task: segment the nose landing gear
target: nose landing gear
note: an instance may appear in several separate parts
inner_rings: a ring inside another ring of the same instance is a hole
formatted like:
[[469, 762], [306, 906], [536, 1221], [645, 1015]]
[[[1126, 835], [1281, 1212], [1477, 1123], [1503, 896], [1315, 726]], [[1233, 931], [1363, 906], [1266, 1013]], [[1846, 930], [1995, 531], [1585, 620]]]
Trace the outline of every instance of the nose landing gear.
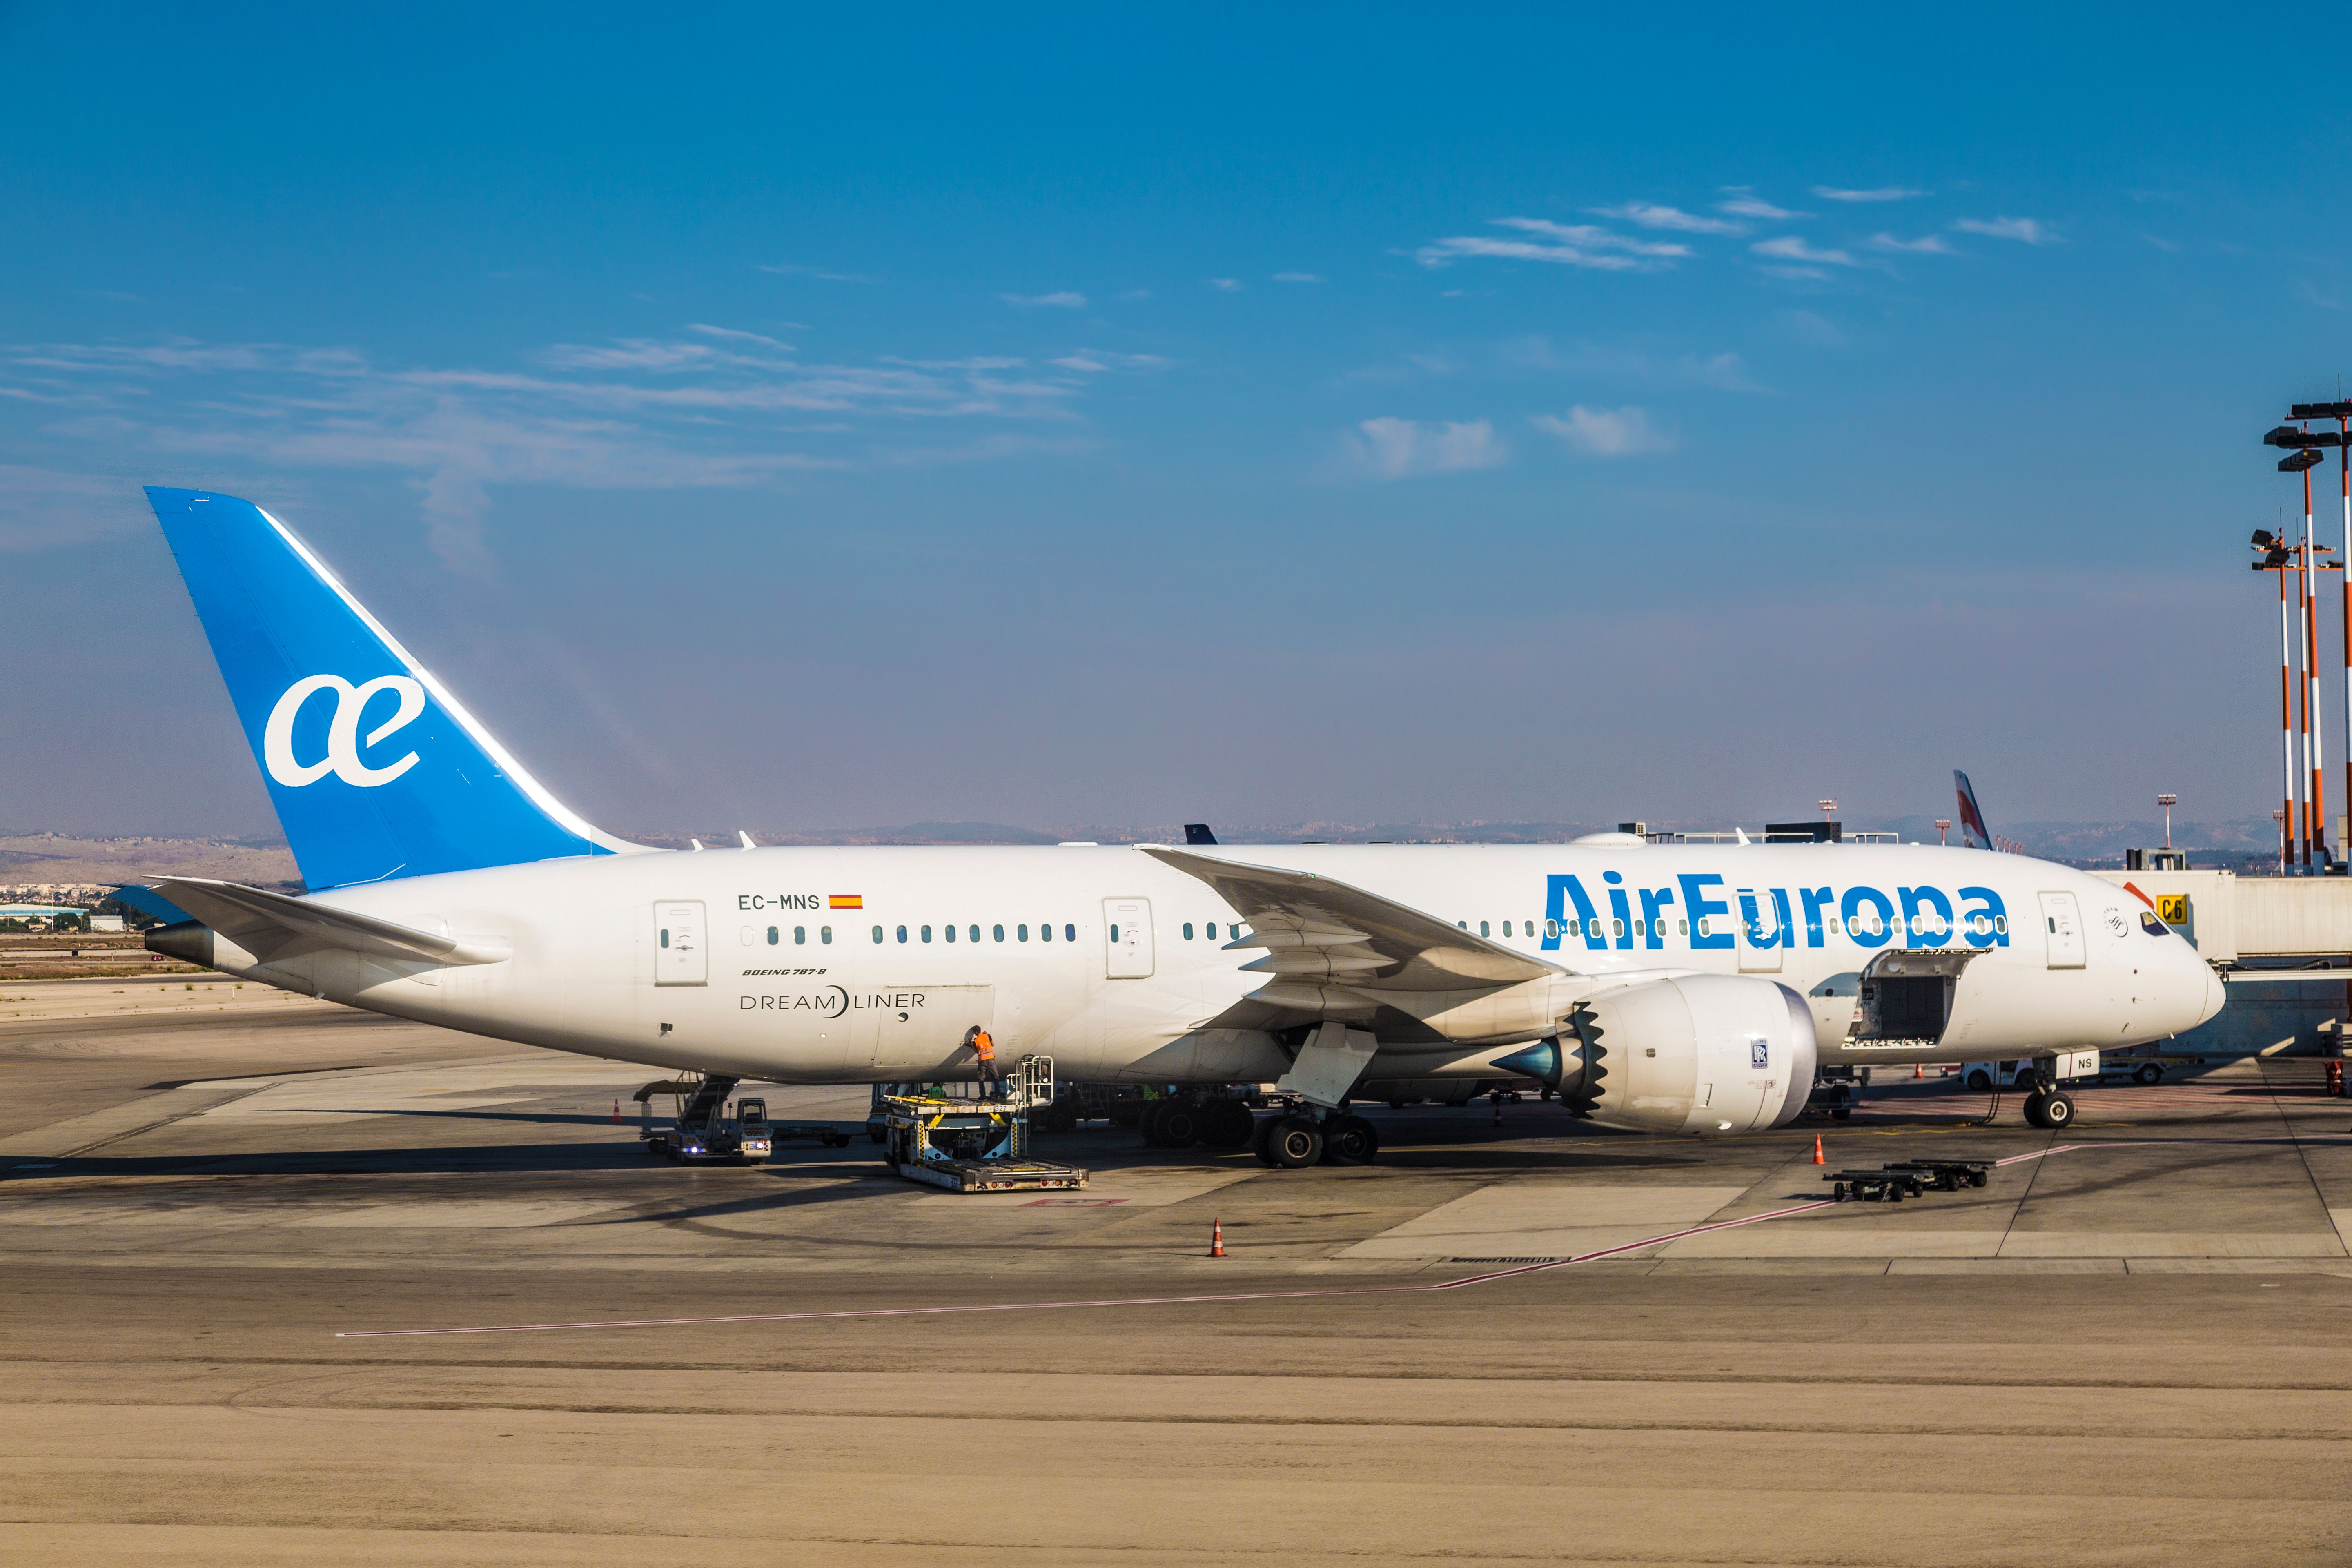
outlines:
[[[2036, 1068], [2032, 1075], [2031, 1090], [2022, 1107], [2024, 1118], [2032, 1126], [2061, 1131], [2072, 1126], [2075, 1117], [2075, 1104], [2047, 1074]], [[2021, 1081], [2028, 1075], [2021, 1074]]]

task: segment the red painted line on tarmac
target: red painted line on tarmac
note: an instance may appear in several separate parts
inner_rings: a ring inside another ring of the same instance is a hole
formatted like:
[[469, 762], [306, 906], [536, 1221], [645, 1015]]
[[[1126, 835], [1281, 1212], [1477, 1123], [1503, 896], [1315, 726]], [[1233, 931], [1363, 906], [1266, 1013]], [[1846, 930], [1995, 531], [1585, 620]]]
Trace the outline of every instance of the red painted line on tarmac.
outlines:
[[336, 1338], [415, 1337], [859, 1319], [1185, 1304], [1204, 1304], [1442, 1291], [1586, 1263], [1697, 1235], [1750, 1225], [1832, 1205], [1835, 1200], [1818, 1200], [1761, 1214], [1695, 1226], [1578, 1256], [1435, 1283], [1111, 1299], [667, 1318], [483, 1326], [337, 1331]]
[[[1244, 1302], [1438, 1292], [1581, 1265], [1696, 1236], [1766, 1222], [1837, 1205], [1835, 1199], [1822, 1199], [1737, 1218], [1692, 1226], [1577, 1256], [1433, 1283], [925, 1307], [911, 1307], [478, 1326], [338, 1331], [338, 1338], [425, 1337], [866, 1319]], [[1992, 1161], [1996, 1168], [2080, 1150], [2203, 1143], [2265, 1143], [2276, 1139], [2158, 1139], [2060, 1144]]]

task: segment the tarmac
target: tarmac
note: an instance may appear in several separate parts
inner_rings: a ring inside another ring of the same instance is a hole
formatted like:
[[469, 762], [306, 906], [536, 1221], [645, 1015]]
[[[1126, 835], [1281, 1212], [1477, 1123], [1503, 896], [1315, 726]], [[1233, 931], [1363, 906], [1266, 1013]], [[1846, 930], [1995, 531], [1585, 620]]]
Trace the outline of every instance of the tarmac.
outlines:
[[[690, 1561], [894, 1563], [2340, 1563], [2351, 1556], [2352, 1105], [2321, 1096], [2314, 1060], [2252, 1061], [2080, 1094], [2077, 1126], [2053, 1135], [1951, 1081], [1881, 1082], [1853, 1120], [1709, 1142], [1606, 1132], [1545, 1103], [1369, 1110], [1386, 1144], [1377, 1165], [1273, 1173], [1244, 1152], [1153, 1150], [1098, 1123], [1041, 1145], [1097, 1173], [1082, 1194], [955, 1197], [890, 1178], [862, 1134], [845, 1150], [784, 1146], [767, 1166], [674, 1167], [639, 1151], [630, 1095], [657, 1072], [414, 1026], [230, 981], [116, 979], [0, 984], [0, 1563], [558, 1564]], [[1823, 1205], [1816, 1133], [1833, 1168], [1920, 1157], [2002, 1161], [1987, 1187], [1894, 1204]], [[771, 1089], [777, 1116], [862, 1121], [866, 1092]]]

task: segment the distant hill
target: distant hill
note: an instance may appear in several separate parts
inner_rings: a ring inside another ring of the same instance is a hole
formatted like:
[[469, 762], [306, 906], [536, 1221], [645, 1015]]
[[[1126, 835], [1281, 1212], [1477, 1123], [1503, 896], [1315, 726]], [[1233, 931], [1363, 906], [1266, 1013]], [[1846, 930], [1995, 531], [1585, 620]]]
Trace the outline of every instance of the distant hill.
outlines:
[[214, 878], [265, 887], [299, 886], [299, 877], [291, 852], [284, 843], [211, 838], [138, 837], [89, 838], [47, 834], [0, 835], [0, 883], [68, 883], [120, 884], [151, 875], [168, 874]]

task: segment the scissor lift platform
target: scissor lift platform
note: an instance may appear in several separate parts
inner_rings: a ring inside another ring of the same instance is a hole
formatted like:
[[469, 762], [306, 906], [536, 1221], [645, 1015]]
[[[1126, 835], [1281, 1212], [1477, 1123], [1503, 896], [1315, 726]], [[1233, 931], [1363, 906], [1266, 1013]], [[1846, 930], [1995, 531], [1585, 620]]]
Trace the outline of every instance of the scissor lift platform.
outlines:
[[931, 1092], [885, 1094], [880, 1099], [887, 1164], [905, 1178], [958, 1193], [1076, 1189], [1087, 1185], [1087, 1171], [1029, 1155], [1027, 1118], [1031, 1108], [1050, 1103], [1054, 1096], [1053, 1063], [1048, 1057], [1023, 1058], [1003, 1084], [1002, 1098]]

